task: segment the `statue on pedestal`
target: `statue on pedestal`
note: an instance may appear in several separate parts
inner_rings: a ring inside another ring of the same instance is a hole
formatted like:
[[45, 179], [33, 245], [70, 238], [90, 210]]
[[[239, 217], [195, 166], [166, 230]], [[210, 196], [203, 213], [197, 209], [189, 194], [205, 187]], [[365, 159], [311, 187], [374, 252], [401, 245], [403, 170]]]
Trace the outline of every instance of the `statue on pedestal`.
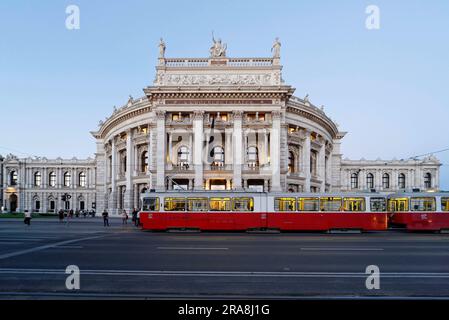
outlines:
[[213, 33], [212, 35], [213, 44], [212, 47], [210, 49], [210, 55], [212, 58], [225, 57], [226, 57], [226, 53], [227, 45], [222, 43], [221, 39], [215, 40]]
[[276, 37], [275, 41], [272, 47], [271, 51], [273, 54], [273, 58], [280, 58], [280, 54], [281, 44], [278, 37]]
[[164, 59], [165, 57], [165, 53], [166, 47], [165, 43], [162, 38], [160, 38], [159, 49], [159, 57], [160, 59]]

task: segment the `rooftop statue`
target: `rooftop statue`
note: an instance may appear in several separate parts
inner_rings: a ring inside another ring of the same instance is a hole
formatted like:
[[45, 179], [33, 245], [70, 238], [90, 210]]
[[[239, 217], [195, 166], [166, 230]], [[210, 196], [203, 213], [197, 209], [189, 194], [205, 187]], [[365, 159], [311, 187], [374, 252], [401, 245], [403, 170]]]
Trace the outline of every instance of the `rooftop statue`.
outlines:
[[278, 37], [276, 37], [275, 41], [272, 47], [271, 51], [273, 54], [273, 58], [280, 58], [280, 54], [281, 44]]
[[165, 53], [166, 47], [165, 43], [162, 38], [160, 38], [159, 49], [159, 58], [163, 58], [162, 59], [165, 57]]
[[214, 36], [212, 35], [213, 44], [211, 48], [210, 49], [210, 56], [213, 58], [222, 57], [226, 57], [226, 53], [227, 45], [222, 43], [221, 39], [215, 40]]

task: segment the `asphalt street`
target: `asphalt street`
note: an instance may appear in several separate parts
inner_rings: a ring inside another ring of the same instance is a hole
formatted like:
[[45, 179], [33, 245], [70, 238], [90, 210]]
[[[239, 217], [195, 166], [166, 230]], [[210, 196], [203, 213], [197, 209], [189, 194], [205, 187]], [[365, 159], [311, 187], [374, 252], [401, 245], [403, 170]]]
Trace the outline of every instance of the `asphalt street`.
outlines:
[[[22, 221], [0, 219], [0, 299], [28, 298], [33, 299], [60, 298], [68, 299], [81, 298], [222, 298], [321, 298], [430, 297], [449, 298], [449, 235], [428, 233], [408, 233], [404, 231], [393, 231], [358, 234], [294, 233], [268, 234], [230, 233], [156, 233], [140, 230], [130, 224], [122, 227], [120, 219], [111, 219], [111, 228], [104, 228], [101, 219], [78, 218], [72, 221], [69, 225], [46, 219], [33, 219], [31, 227], [25, 226]], [[66, 268], [71, 264], [80, 268], [80, 290], [70, 290], [66, 288]], [[380, 289], [368, 290], [365, 283], [368, 276], [365, 272], [368, 265], [377, 265], [380, 270]]]

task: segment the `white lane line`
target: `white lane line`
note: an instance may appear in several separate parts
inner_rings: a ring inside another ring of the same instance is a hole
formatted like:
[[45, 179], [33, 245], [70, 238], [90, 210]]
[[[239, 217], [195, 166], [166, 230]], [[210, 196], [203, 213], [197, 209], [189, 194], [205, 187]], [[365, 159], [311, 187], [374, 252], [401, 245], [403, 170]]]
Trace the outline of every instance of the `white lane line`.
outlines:
[[229, 248], [219, 247], [157, 247], [158, 250], [229, 250]]
[[304, 248], [300, 248], [300, 250], [305, 251], [384, 251], [384, 249], [382, 248], [346, 248], [342, 247], [340, 248], [336, 248], [328, 247], [330, 248], [314, 247], [308, 247]]
[[99, 236], [83, 238], [79, 239], [69, 240], [41, 246], [33, 248], [18, 251], [1, 255], [0, 256], [0, 260], [1, 260], [17, 256], [44, 250], [47, 249], [55, 247], [78, 242], [83, 241], [101, 238], [105, 237], [105, 235], [101, 236]]
[[[81, 275], [104, 276], [135, 276], [158, 277], [256, 277], [309, 278], [365, 278], [368, 276], [364, 273], [348, 272], [250, 272], [228, 271], [148, 271], [126, 270], [81, 270]], [[381, 274], [381, 278], [449, 278], [449, 273], [417, 272], [418, 273], [396, 272], [386, 272]], [[65, 275], [65, 270], [59, 269], [14, 269], [6, 268], [0, 270], [0, 274], [12, 274]]]

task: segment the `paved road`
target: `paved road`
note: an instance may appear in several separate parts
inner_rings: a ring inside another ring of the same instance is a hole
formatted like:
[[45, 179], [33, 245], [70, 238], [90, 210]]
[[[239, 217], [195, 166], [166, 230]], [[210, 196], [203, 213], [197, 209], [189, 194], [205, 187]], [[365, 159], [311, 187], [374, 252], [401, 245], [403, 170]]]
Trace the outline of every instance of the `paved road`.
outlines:
[[[358, 235], [309, 233], [267, 234], [226, 233], [156, 233], [141, 231], [130, 225], [122, 227], [119, 220], [112, 220], [111, 228], [103, 228], [101, 220], [80, 218], [67, 225], [47, 220], [33, 220], [31, 227], [25, 227], [21, 221], [0, 220], [0, 298], [97, 297], [156, 298], [274, 298], [317, 297], [449, 297], [449, 235], [396, 232], [381, 232]], [[77, 265], [81, 271], [81, 290], [74, 292], [65, 288], [65, 268], [69, 265]], [[368, 265], [377, 265], [381, 270], [380, 290], [367, 290], [365, 285], [366, 277], [365, 270]]]

